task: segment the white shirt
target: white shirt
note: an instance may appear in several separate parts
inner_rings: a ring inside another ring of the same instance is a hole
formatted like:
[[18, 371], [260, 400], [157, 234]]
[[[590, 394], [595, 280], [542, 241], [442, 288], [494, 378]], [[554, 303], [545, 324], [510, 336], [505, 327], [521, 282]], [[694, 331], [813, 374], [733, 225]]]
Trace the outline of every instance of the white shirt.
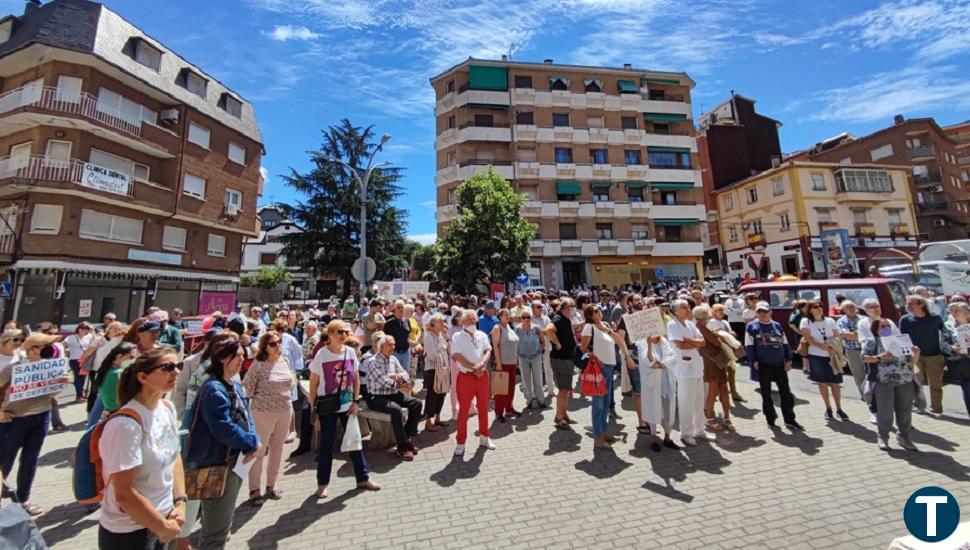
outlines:
[[602, 330], [594, 327], [592, 323], [587, 323], [584, 327], [581, 334], [583, 336], [592, 336], [590, 347], [596, 357], [605, 365], [614, 365], [616, 361], [615, 352], [615, 343], [610, 335]]
[[141, 417], [142, 425], [133, 419], [125, 417], [113, 419], [105, 425], [99, 445], [103, 466], [102, 475], [106, 486], [102, 502], [101, 525], [113, 533], [127, 533], [145, 528], [122, 511], [117, 501], [114, 486], [108, 483], [112, 474], [137, 468], [134, 484], [134, 489], [148, 500], [150, 504], [164, 516], [173, 510], [173, 474], [174, 464], [179, 453], [179, 438], [174, 406], [166, 400], [160, 400], [154, 411], [149, 410], [134, 399], [122, 407], [136, 410]]
[[[862, 316], [857, 326], [857, 332], [860, 342], [873, 338], [873, 335], [871, 331], [871, 327], [872, 319], [866, 316]], [[899, 329], [893, 321], [888, 319], [883, 319], [883, 322], [887, 322], [892, 329], [892, 335], [899, 335]]]
[[676, 342], [682, 342], [691, 339], [699, 339], [703, 337], [693, 320], [687, 320], [683, 325], [675, 319], [670, 321], [667, 326], [669, 341], [681, 357], [673, 371], [674, 376], [679, 379], [690, 379], [703, 378], [703, 362], [698, 349], [681, 349], [677, 347]]
[[752, 321], [757, 318], [757, 314], [755, 310], [747, 307], [745, 307], [741, 315], [741, 321], [746, 324]]
[[93, 334], [89, 333], [83, 337], [79, 337], [76, 333], [68, 337], [65, 342], [68, 348], [68, 356], [70, 360], [80, 360], [85, 349], [90, 345], [93, 338]]
[[[472, 332], [463, 329], [453, 335], [451, 344], [452, 356], [460, 355], [475, 365], [480, 362], [486, 353], [492, 349], [489, 339], [484, 333], [476, 329]], [[471, 370], [464, 367], [461, 363], [456, 361], [459, 372], [471, 372]]]
[[712, 317], [708, 322], [707, 325], [708, 330], [715, 332], [722, 330], [726, 331], [731, 332], [730, 326], [727, 321], [717, 319]]
[[[550, 318], [547, 315], [543, 314], [537, 317], [533, 311], [532, 316], [532, 327], [538, 327], [544, 333], [545, 329], [551, 322]], [[548, 352], [552, 350], [552, 344], [551, 339], [545, 337], [544, 351]]]
[[[832, 339], [838, 331], [835, 321], [831, 317], [826, 317], [821, 321], [810, 321], [807, 317], [802, 319], [799, 329], [809, 328], [811, 336], [814, 340], [826, 343]], [[827, 349], [818, 347], [811, 344], [809, 346], [809, 355], [821, 357], [829, 357], [829, 353]]]
[[729, 323], [738, 323], [742, 322], [742, 314], [745, 308], [744, 304], [740, 299], [734, 298], [730, 298], [724, 303], [728, 313], [727, 318]]

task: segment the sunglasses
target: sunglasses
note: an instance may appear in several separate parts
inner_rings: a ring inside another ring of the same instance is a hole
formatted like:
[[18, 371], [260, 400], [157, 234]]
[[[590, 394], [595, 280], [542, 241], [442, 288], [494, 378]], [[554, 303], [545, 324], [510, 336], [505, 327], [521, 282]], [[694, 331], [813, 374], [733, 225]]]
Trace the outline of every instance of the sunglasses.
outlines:
[[345, 336], [349, 335], [352, 332], [349, 330], [345, 329], [341, 329], [337, 331], [337, 334]]
[[270, 342], [267, 345], [270, 347], [274, 347], [274, 348], [279, 346], [281, 342], [278, 340]]
[[184, 367], [182, 362], [175, 363], [169, 362], [161, 365], [157, 365], [148, 370], [149, 373], [153, 372], [156, 370], [161, 370], [167, 373], [171, 373], [176, 370], [180, 370]]
[[531, 320], [531, 316], [525, 315], [520, 318], [522, 320]]

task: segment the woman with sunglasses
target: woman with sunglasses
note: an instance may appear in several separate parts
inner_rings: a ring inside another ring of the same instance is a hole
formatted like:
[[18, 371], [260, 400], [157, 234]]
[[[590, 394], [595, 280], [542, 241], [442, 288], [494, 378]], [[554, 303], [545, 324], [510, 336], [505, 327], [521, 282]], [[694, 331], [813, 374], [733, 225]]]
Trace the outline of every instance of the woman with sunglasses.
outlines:
[[[262, 450], [248, 406], [247, 400], [238, 378], [244, 359], [244, 349], [234, 334], [230, 339], [220, 341], [220, 345], [213, 346], [209, 355], [208, 377], [201, 387], [193, 405], [185, 462], [187, 469], [215, 466], [226, 466], [230, 472], [239, 460], [246, 462], [253, 460]], [[199, 548], [220, 550], [225, 547], [229, 533], [235, 509], [235, 504], [242, 481], [236, 474], [227, 476], [221, 497], [201, 501], [201, 533]]]
[[[320, 440], [317, 458], [317, 478], [318, 488], [314, 495], [318, 499], [326, 498], [328, 494], [327, 489], [330, 483], [337, 421], [346, 429], [350, 414], [356, 416], [359, 410], [360, 394], [359, 362], [356, 352], [344, 344], [351, 330], [348, 324], [339, 320], [334, 320], [327, 325], [325, 331], [328, 337], [328, 344], [319, 350], [310, 364], [309, 394], [312, 398], [311, 413], [315, 423], [319, 428]], [[358, 489], [373, 491], [379, 490], [380, 486], [370, 481], [365, 459], [362, 451], [353, 451], [349, 453], [353, 463]], [[315, 409], [316, 397], [339, 394], [339, 408], [336, 413], [318, 415]]]
[[99, 548], [103, 550], [159, 549], [168, 547], [168, 542], [177, 537], [185, 520], [186, 501], [183, 470], [179, 450], [178, 431], [174, 405], [162, 397], [175, 388], [179, 365], [177, 355], [170, 350], [161, 348], [145, 352], [124, 371], [118, 385], [119, 400], [123, 403], [122, 409], [136, 413], [140, 420], [122, 415], [115, 416], [105, 425], [99, 444], [105, 488], [98, 537]]
[[606, 383], [606, 393], [602, 396], [592, 396], [592, 434], [594, 438], [594, 448], [609, 448], [612, 443], [616, 441], [616, 437], [607, 432], [608, 424], [608, 404], [613, 391], [614, 378], [613, 374], [617, 361], [614, 346], [618, 346], [625, 361], [627, 368], [636, 368], [625, 343], [625, 339], [611, 329], [608, 324], [603, 322], [604, 316], [602, 309], [597, 304], [587, 304], [583, 312], [585, 324], [581, 334], [580, 348], [584, 353], [588, 352], [599, 360], [602, 365], [602, 373]]
[[263, 453], [259, 453], [249, 473], [249, 503], [254, 506], [262, 505], [266, 498], [277, 500], [282, 498], [282, 492], [276, 488], [276, 482], [280, 472], [284, 442], [289, 432], [293, 411], [291, 403], [291, 392], [297, 383], [288, 361], [281, 355], [281, 336], [275, 331], [269, 331], [260, 336], [255, 360], [243, 382], [243, 386], [250, 400], [250, 406], [259, 438], [268, 449], [267, 482], [265, 495], [260, 493], [260, 482], [262, 474]]
[[[806, 317], [801, 320], [800, 327], [802, 337], [808, 341], [808, 361], [803, 367], [804, 371], [809, 373], [809, 379], [818, 385], [819, 391], [826, 408], [824, 416], [827, 421], [833, 421], [836, 414], [840, 420], [846, 421], [850, 418], [841, 408], [841, 384], [843, 380], [842, 372], [835, 373], [829, 356], [832, 349], [831, 341], [839, 336], [839, 331], [835, 321], [830, 317], [825, 316], [822, 304], [819, 300], [811, 300], [808, 304]], [[837, 411], [834, 416], [832, 409], [832, 400]]]
[[[9, 480], [15, 459], [20, 454], [19, 464], [16, 479], [16, 496], [22, 507], [33, 517], [45, 511], [30, 502], [30, 495], [42, 446], [49, 430], [52, 398], [56, 398], [56, 394], [49, 394], [12, 401], [10, 391], [4, 391], [0, 406], [0, 472], [5, 480]], [[0, 368], [0, 387], [10, 386], [14, 365], [32, 363], [53, 357], [55, 353], [54, 346], [61, 336], [34, 333], [22, 341], [19, 352], [13, 354], [16, 358]], [[21, 336], [10, 332], [4, 334], [3, 354], [9, 357]], [[54, 381], [59, 384], [67, 384], [71, 378], [65, 374]]]
[[104, 414], [116, 411], [122, 403], [119, 399], [118, 390], [119, 381], [123, 371], [133, 360], [137, 351], [135, 344], [124, 342], [115, 347], [104, 359], [103, 363], [94, 375], [92, 386], [92, 393], [96, 395], [95, 404], [88, 416], [88, 428], [92, 427], [103, 418]]

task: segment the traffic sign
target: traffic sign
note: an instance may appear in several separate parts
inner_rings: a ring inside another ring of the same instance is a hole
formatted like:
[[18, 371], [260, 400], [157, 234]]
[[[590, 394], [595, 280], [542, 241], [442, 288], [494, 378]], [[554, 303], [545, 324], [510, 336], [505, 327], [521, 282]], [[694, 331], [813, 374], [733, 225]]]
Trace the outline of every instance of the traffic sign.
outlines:
[[7, 299], [11, 298], [12, 294], [12, 283], [5, 281], [0, 283], [0, 299]]
[[521, 273], [514, 281], [520, 285], [526, 285], [529, 281], [529, 275], [526, 273]]
[[658, 279], [663, 279], [664, 277], [664, 271], [662, 268], [658, 267], [656, 268], [655, 269], [655, 277]]
[[[365, 281], [373, 279], [376, 273], [376, 264], [372, 258], [366, 257], [366, 272], [364, 276]], [[358, 258], [354, 263], [352, 267], [352, 274], [355, 280], [361, 281], [361, 274], [363, 270], [361, 266], [361, 259]]]

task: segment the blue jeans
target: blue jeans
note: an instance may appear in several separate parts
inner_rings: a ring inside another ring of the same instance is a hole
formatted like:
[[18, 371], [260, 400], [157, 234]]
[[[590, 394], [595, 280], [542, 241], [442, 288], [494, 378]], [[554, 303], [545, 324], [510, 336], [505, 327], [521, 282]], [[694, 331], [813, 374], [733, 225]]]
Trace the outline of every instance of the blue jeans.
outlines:
[[0, 469], [5, 480], [9, 480], [15, 458], [19, 450], [20, 456], [17, 477], [16, 495], [20, 503], [29, 502], [32, 484], [37, 470], [38, 461], [43, 443], [49, 429], [51, 412], [42, 413], [23, 417], [14, 418], [8, 423], [0, 423]]
[[614, 365], [603, 365], [602, 372], [606, 382], [606, 393], [605, 395], [592, 398], [592, 432], [594, 437], [599, 437], [606, 433], [608, 425], [608, 420], [609, 404], [613, 392], [614, 382]]
[[94, 405], [89, 413], [86, 428], [89, 429], [99, 422], [104, 412], [104, 405], [100, 396], [97, 396], [94, 402]]
[[[317, 486], [326, 486], [330, 484], [337, 421], [338, 416], [345, 430], [348, 420], [348, 412], [320, 416], [320, 439], [317, 460]], [[368, 480], [369, 476], [364, 456], [362, 451], [353, 451], [348, 453], [353, 463], [357, 484]]]
[[84, 390], [86, 375], [81, 375], [81, 365], [79, 360], [69, 360], [69, 365], [74, 377], [74, 386], [76, 395], [75, 399], [81, 398], [84, 394]]
[[411, 356], [410, 350], [406, 350], [402, 352], [394, 351], [393, 356], [397, 359], [401, 366], [404, 371], [410, 374], [410, 370]]

